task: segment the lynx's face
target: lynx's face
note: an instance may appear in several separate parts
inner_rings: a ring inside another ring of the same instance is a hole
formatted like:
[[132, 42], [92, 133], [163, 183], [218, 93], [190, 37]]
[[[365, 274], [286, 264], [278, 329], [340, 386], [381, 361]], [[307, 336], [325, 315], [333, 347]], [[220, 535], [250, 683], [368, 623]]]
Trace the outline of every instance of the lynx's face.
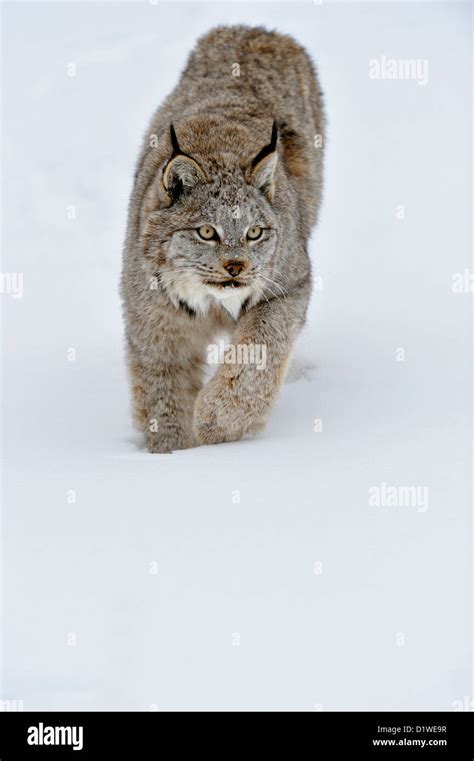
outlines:
[[160, 270], [160, 280], [174, 304], [204, 314], [213, 303], [219, 302], [233, 317], [237, 317], [243, 304], [252, 300], [255, 304], [264, 293], [278, 295], [272, 287], [271, 274], [278, 241], [278, 219], [271, 206], [273, 175], [276, 162], [276, 153], [274, 145], [272, 150], [265, 149], [260, 152], [258, 159], [248, 170], [238, 168], [222, 170], [216, 168], [213, 175], [204, 172], [194, 159], [179, 153], [164, 167], [162, 182], [171, 199], [171, 205], [155, 213], [156, 229], [162, 233], [161, 249], [165, 258]]

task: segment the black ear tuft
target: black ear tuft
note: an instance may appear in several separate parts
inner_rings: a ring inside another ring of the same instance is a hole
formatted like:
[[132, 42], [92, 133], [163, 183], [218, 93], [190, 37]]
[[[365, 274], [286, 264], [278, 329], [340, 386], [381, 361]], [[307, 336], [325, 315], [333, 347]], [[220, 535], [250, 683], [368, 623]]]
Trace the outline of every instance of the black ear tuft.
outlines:
[[170, 123], [170, 135], [173, 151], [172, 157], [173, 157], [182, 153], [180, 149], [176, 134], [174, 127], [172, 123]]
[[178, 200], [183, 193], [191, 191], [197, 184], [205, 179], [204, 172], [196, 160], [181, 150], [173, 124], [171, 122], [170, 127], [170, 136], [172, 147], [172, 154], [163, 170], [162, 179], [162, 185], [174, 202]]
[[255, 157], [252, 161], [251, 166], [254, 167], [267, 156], [276, 151], [278, 133], [278, 129], [276, 121], [274, 119], [273, 123], [270, 143], [263, 148], [261, 150]]
[[270, 145], [269, 144], [270, 151], [272, 151], [276, 150], [277, 141], [278, 135], [278, 128], [276, 120], [274, 120], [272, 126], [272, 131]]
[[275, 188], [274, 178], [274, 174], [278, 158], [277, 148], [278, 132], [277, 121], [273, 121], [271, 139], [269, 143], [265, 146], [260, 151], [251, 162], [249, 182], [252, 184], [265, 195], [269, 201], [273, 200]]

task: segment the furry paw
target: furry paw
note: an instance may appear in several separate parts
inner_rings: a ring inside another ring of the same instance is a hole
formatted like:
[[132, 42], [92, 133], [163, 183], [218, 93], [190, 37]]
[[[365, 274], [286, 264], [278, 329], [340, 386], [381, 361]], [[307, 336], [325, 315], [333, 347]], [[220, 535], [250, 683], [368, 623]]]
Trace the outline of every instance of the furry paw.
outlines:
[[192, 436], [183, 434], [178, 431], [162, 431], [155, 432], [146, 431], [145, 444], [149, 453], [170, 453], [174, 451], [191, 448], [197, 444]]
[[239, 440], [249, 429], [248, 411], [242, 399], [238, 398], [227, 385], [213, 378], [202, 390], [197, 397], [194, 413], [194, 433], [197, 440], [200, 444], [214, 444]]

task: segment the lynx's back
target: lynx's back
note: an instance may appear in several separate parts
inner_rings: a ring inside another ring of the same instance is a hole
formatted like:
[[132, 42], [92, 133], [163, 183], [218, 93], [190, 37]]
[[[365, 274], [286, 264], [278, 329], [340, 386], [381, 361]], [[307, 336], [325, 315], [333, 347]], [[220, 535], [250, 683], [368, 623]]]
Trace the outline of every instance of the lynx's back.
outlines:
[[180, 83], [174, 94], [174, 106], [201, 113], [214, 111], [235, 117], [264, 118], [274, 118], [291, 128], [308, 129], [312, 135], [323, 130], [321, 100], [313, 66], [306, 52], [291, 37], [257, 28], [239, 27], [218, 27], [201, 38], [189, 59]]
[[[325, 122], [320, 88], [313, 65], [305, 50], [290, 37], [258, 27], [231, 26], [218, 27], [201, 37], [189, 58], [178, 84], [154, 115], [145, 137], [137, 168], [134, 207], [137, 212], [145, 201], [146, 213], [160, 204], [149, 185], [160, 166], [166, 159], [170, 148], [168, 136], [170, 122], [175, 125], [182, 150], [196, 158], [203, 167], [243, 165], [268, 141], [273, 120], [277, 122], [279, 145], [282, 161], [278, 171], [284, 170], [299, 196], [298, 208], [304, 233], [307, 237], [316, 220], [321, 197], [323, 144]], [[134, 232], [140, 232], [134, 224]]]

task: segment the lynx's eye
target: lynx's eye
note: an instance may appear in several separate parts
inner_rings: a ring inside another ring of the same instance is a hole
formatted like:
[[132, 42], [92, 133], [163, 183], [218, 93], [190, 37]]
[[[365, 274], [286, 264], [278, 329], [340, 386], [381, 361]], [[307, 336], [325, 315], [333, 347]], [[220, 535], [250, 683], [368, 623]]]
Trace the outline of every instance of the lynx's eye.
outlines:
[[262, 228], [258, 225], [254, 225], [249, 228], [247, 232], [247, 238], [250, 240], [256, 240], [261, 237], [262, 232]]
[[204, 225], [199, 227], [197, 231], [201, 238], [207, 241], [214, 240], [218, 240], [218, 236], [216, 230], [212, 226], [208, 225]]

